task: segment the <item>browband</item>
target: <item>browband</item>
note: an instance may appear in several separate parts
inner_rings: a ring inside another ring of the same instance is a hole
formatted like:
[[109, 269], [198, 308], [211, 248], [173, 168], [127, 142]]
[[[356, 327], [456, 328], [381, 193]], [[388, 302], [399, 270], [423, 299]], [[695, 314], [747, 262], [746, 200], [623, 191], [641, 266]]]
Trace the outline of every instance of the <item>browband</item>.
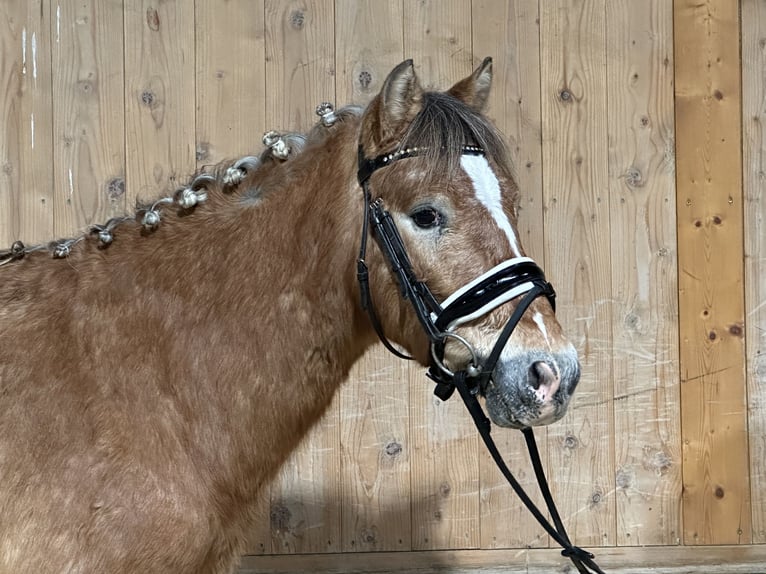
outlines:
[[[370, 159], [365, 157], [361, 144], [358, 149], [358, 171], [357, 176], [360, 187], [364, 185], [370, 177], [376, 170], [389, 165], [397, 160], [419, 156], [426, 152], [430, 148], [426, 147], [413, 147], [403, 148], [396, 151], [378, 155], [374, 158]], [[461, 147], [461, 154], [472, 155], [484, 155], [484, 150], [480, 147], [472, 145], [465, 145]]]

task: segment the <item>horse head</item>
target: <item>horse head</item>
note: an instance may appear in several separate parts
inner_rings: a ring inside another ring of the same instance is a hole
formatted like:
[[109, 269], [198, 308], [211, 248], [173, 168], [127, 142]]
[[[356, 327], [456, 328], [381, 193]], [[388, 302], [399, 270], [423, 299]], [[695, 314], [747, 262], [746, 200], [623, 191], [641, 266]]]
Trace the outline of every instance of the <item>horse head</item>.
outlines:
[[[394, 68], [365, 112], [360, 127], [359, 180], [365, 192], [369, 226], [377, 246], [362, 253], [363, 305], [373, 306], [373, 322], [379, 321], [379, 332], [409, 351], [418, 361], [450, 376], [459, 371], [467, 372], [477, 392], [484, 397], [490, 417], [497, 425], [516, 428], [549, 424], [563, 416], [581, 374], [576, 351], [564, 335], [554, 313], [554, 293], [533, 261], [526, 257], [517, 232], [519, 194], [505, 146], [489, 120], [484, 115], [492, 80], [492, 64], [489, 57], [470, 75], [445, 92], [424, 91], [409, 60]], [[370, 303], [363, 301], [368, 266]]]

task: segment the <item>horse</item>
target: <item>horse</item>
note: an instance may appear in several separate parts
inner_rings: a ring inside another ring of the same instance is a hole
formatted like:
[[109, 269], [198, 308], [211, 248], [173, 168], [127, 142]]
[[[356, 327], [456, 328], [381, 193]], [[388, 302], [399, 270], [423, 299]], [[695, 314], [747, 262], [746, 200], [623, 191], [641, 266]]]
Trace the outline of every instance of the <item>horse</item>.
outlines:
[[[528, 299], [510, 331], [506, 325], [530, 286], [517, 280], [520, 272], [538, 284], [541, 272], [525, 255], [516, 230], [519, 194], [503, 139], [484, 114], [492, 82], [490, 58], [446, 91], [425, 91], [410, 59], [395, 67], [368, 106], [324, 110], [322, 120], [306, 134], [272, 135], [263, 153], [201, 170], [181, 189], [141, 206], [135, 214], [93, 226], [77, 237], [30, 248], [18, 243], [0, 255], [0, 573], [228, 573], [236, 569], [259, 494], [303, 437], [323, 415], [356, 360], [380, 338], [394, 351], [448, 376], [466, 372], [495, 425], [517, 428], [549, 424], [563, 417], [580, 375], [577, 353], [555, 318], [552, 294]], [[454, 310], [442, 323], [440, 309]], [[499, 287], [511, 279], [513, 290]]]

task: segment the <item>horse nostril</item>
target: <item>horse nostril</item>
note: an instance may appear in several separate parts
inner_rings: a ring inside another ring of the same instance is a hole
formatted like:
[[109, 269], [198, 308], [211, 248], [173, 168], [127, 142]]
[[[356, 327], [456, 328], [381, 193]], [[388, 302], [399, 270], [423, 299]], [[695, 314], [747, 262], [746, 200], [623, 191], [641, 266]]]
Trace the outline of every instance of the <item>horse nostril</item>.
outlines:
[[548, 387], [553, 385], [557, 378], [557, 375], [554, 369], [549, 363], [542, 361], [536, 361], [530, 366], [528, 379], [530, 385], [534, 390], [538, 390], [541, 386]]

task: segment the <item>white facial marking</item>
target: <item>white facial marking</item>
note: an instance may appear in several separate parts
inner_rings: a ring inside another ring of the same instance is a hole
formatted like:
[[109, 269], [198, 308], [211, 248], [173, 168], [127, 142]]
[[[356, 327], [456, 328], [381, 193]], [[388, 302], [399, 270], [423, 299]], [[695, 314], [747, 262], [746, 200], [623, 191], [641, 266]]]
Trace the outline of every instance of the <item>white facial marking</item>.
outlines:
[[532, 318], [538, 327], [542, 334], [545, 339], [546, 343], [550, 346], [550, 341], [548, 336], [547, 329], [544, 323], [544, 318], [539, 312], [535, 312]]
[[521, 255], [517, 238], [509, 220], [503, 209], [501, 192], [498, 180], [484, 156], [464, 154], [461, 158], [461, 166], [472, 181], [477, 199], [486, 207], [499, 227], [507, 236], [513, 256], [517, 257]]

